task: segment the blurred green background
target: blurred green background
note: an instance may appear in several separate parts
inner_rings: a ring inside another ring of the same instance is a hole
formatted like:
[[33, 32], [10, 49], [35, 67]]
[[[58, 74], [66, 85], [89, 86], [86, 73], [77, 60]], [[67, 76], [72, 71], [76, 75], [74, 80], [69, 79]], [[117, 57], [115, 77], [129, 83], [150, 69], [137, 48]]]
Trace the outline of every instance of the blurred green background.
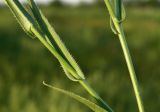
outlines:
[[[42, 83], [44, 81], [55, 86], [71, 91], [86, 97], [91, 100], [94, 101], [78, 83], [71, 82], [64, 74], [61, 67], [58, 62], [37, 39], [31, 39], [25, 34], [17, 23], [15, 19], [7, 8], [1, 6], [0, 11], [0, 112], [91, 112], [88, 108], [74, 100], [71, 99], [64, 95], [43, 86]], [[51, 4], [48, 6], [42, 6], [42, 10], [56, 30], [66, 45], [81, 67], [85, 74], [87, 79], [92, 86], [108, 103], [116, 112], [138, 112], [136, 102], [133, 91], [127, 68], [118, 38], [111, 31], [109, 24], [109, 16], [107, 10], [102, 2], [90, 5], [82, 4], [80, 6], [74, 7], [65, 6], [57, 2], [57, 4]], [[126, 9], [127, 17], [124, 23], [124, 26], [129, 46], [134, 63], [140, 85], [146, 111], [151, 112], [158, 112], [160, 108], [160, 60], [160, 9], [158, 3], [140, 3], [135, 2], [126, 4]]]

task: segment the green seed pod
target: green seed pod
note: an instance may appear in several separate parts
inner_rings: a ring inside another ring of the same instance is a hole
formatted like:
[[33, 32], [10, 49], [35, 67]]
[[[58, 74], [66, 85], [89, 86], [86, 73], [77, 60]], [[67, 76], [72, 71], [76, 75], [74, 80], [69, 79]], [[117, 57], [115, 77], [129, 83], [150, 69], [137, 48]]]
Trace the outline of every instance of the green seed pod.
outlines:
[[120, 0], [115, 0], [115, 13], [118, 20], [121, 21], [122, 17], [122, 1]]
[[6, 3], [11, 10], [14, 15], [19, 23], [23, 29], [29, 36], [34, 37], [34, 36], [31, 31], [31, 27], [35, 24], [33, 19], [21, 4], [18, 0], [5, 0]]

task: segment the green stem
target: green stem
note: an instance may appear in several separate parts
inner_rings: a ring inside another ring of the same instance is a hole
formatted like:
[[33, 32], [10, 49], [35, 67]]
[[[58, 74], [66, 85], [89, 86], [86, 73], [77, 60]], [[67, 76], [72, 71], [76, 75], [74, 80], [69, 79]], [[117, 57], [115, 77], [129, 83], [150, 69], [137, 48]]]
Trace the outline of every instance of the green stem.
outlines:
[[60, 63], [63, 63], [67, 70], [74, 75], [75, 78], [79, 79], [79, 78], [76, 74], [73, 68], [58, 54], [60, 53], [56, 53], [58, 52], [53, 48], [55, 47], [53, 47], [44, 39], [45, 35], [41, 36], [43, 35], [38, 32], [40, 31], [36, 31], [38, 30], [34, 27], [31, 27], [31, 32], [32, 30], [33, 34], [35, 34], [40, 41], [53, 55], [58, 59]]
[[[111, 108], [104, 102], [106, 101], [102, 101], [104, 100], [93, 90], [85, 80], [80, 80], [79, 82], [90, 95], [93, 96], [102, 107], [108, 111], [106, 112], [113, 112]], [[61, 59], [61, 55], [60, 57], [58, 53], [56, 53], [56, 51], [52, 48], [54, 47], [50, 46], [51, 45], [47, 43], [49, 42], [46, 42], [36, 29], [37, 28], [32, 27], [32, 30], [35, 35], [36, 33], [37, 38], [41, 41], [46, 48], [48, 48], [49, 51], [56, 57], [57, 57], [60, 62], [62, 62], [63, 60], [63, 62], [67, 68], [70, 68], [68, 69], [71, 73], [75, 74], [73, 70], [72, 71], [72, 67], [71, 69], [66, 62], [65, 64], [65, 59], [64, 61], [62, 57]], [[76, 75], [75, 76], [76, 78]]]
[[144, 112], [144, 109], [142, 100], [140, 94], [139, 86], [137, 85], [139, 85], [137, 79], [135, 71], [132, 60], [129, 50], [125, 37], [123, 29], [121, 24], [118, 25], [120, 30], [122, 31], [118, 34], [121, 45], [123, 50], [126, 61], [130, 75], [131, 80], [133, 85], [133, 87], [137, 101], [137, 102], [139, 109], [140, 112]]
[[[65, 46], [60, 39], [58, 35], [55, 31], [51, 26], [45, 16], [43, 16], [34, 2], [34, 0], [30, 0], [31, 6], [32, 12], [35, 17], [36, 20], [37, 18], [37, 21], [34, 21], [34, 19], [32, 17], [25, 9], [18, 0], [5, 0], [8, 5], [11, 9], [22, 26], [23, 29], [24, 27], [25, 32], [37, 37], [46, 48], [54, 55], [63, 66], [67, 72], [71, 73], [75, 79], [76, 81], [77, 79], [87, 92], [94, 97], [98, 102], [101, 106], [109, 112], [113, 112], [112, 110], [102, 99], [87, 83], [85, 80], [80, 80], [85, 78], [83, 75], [83, 74], [78, 65], [70, 54]], [[51, 42], [48, 37], [49, 37], [52, 36], [55, 41], [55, 42], [67, 59], [67, 60], [64, 59], [55, 47]], [[70, 79], [72, 80], [71, 77]], [[35, 24], [36, 23], [38, 24]], [[70, 66], [71, 65], [73, 66]]]
[[93, 96], [100, 105], [102, 107], [108, 111], [106, 112], [113, 112], [113, 111], [110, 106], [108, 106], [104, 100], [93, 90], [85, 80], [83, 80], [79, 81], [79, 82], [89, 94]]
[[[116, 29], [117, 30], [119, 39], [124, 53], [125, 58], [128, 68], [130, 75], [130, 76], [132, 83], [136, 98], [138, 106], [140, 112], [144, 112], [144, 109], [142, 99], [140, 95], [139, 85], [137, 79], [135, 71], [132, 60], [129, 50], [126, 40], [126, 39], [123, 29], [122, 24], [119, 20], [116, 15], [117, 15], [121, 14], [120, 9], [116, 8], [117, 12], [118, 12], [120, 13], [115, 15], [114, 11], [113, 10], [109, 1], [110, 0], [104, 0], [105, 3], [108, 9], [110, 15], [112, 19]], [[120, 1], [119, 4], [120, 6], [121, 0], [118, 0]]]

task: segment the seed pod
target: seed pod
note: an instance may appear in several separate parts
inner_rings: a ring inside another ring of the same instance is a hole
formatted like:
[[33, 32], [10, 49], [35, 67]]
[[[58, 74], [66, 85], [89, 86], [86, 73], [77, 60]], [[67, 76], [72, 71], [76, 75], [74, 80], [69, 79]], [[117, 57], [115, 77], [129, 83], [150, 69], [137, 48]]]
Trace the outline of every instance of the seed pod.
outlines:
[[115, 0], [115, 14], [118, 20], [121, 21], [122, 17], [122, 0]]
[[[71, 55], [66, 47], [62, 41], [59, 36], [56, 32], [54, 28], [50, 25], [46, 17], [45, 17], [37, 6], [35, 2], [33, 1], [35, 0], [28, 0], [29, 5], [30, 3], [31, 12], [33, 13], [34, 17], [37, 21], [37, 22], [44, 34], [48, 37], [47, 40], [48, 42], [53, 44], [53, 47], [55, 47], [57, 51], [71, 67], [72, 68], [74, 69], [77, 74], [76, 74], [78, 78], [78, 79], [75, 80], [84, 80], [85, 78], [84, 74], [83, 73], [73, 57]], [[67, 72], [67, 76], [73, 75], [74, 74], [70, 74], [65, 67], [63, 67], [65, 72], [66, 74]], [[70, 77], [68, 77], [71, 79], [74, 79]]]
[[11, 10], [17, 20], [23, 29], [29, 36], [34, 37], [34, 36], [31, 31], [31, 27], [35, 24], [33, 19], [30, 15], [21, 4], [18, 0], [5, 0], [6, 3]]

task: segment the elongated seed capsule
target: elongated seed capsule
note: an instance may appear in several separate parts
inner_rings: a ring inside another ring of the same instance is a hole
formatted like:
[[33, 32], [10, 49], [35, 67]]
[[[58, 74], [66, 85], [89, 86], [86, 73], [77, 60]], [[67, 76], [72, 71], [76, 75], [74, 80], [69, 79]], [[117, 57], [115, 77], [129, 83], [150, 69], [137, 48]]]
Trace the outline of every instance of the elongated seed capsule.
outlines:
[[122, 0], [115, 0], [115, 13], [118, 20], [121, 21], [122, 17]]
[[85, 78], [84, 74], [83, 73], [74, 59], [69, 52], [66, 47], [63, 43], [59, 36], [55, 31], [53, 27], [51, 26], [46, 18], [41, 12], [34, 1], [35, 0], [28, 0], [33, 14], [39, 24], [39, 25], [44, 32], [44, 34], [45, 32], [47, 36], [53, 38], [55, 43], [55, 47], [56, 45], [60, 50], [59, 54], [60, 53], [62, 52], [62, 55], [64, 55], [64, 57], [70, 64], [75, 70], [77, 73], [78, 77], [80, 77], [80, 79], [84, 80]]
[[34, 36], [31, 31], [32, 30], [30, 30], [33, 25], [35, 24], [33, 19], [21, 4], [18, 0], [5, 0], [6, 3], [11, 10], [14, 15], [19, 23], [23, 29], [29, 36], [34, 37]]

